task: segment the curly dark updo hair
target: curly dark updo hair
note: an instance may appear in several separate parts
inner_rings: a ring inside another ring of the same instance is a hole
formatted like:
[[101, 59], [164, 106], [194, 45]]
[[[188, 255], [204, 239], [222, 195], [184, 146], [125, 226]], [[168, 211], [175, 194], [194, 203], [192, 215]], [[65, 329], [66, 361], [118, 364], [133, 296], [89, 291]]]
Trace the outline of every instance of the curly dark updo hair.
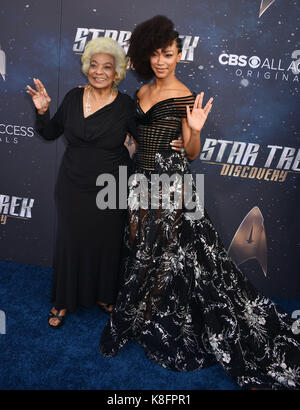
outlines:
[[127, 55], [130, 59], [131, 65], [138, 77], [146, 81], [150, 80], [154, 75], [150, 63], [150, 57], [154, 50], [165, 48], [170, 45], [176, 40], [178, 52], [182, 52], [182, 41], [179, 37], [178, 32], [174, 30], [174, 23], [169, 19], [167, 17], [158, 15], [140, 24], [135, 28], [129, 41], [129, 47]]

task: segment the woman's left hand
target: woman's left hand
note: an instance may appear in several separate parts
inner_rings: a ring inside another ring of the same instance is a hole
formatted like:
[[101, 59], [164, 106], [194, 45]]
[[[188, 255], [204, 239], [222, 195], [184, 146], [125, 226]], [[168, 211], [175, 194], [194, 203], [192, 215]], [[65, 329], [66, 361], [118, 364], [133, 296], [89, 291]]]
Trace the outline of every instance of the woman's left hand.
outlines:
[[204, 92], [200, 92], [202, 93], [198, 94], [195, 100], [193, 108], [191, 113], [189, 106], [186, 106], [187, 114], [187, 121], [188, 125], [192, 130], [197, 131], [201, 131], [206, 121], [208, 115], [212, 107], [212, 103], [213, 99], [211, 97], [203, 109], [202, 106], [204, 94]]

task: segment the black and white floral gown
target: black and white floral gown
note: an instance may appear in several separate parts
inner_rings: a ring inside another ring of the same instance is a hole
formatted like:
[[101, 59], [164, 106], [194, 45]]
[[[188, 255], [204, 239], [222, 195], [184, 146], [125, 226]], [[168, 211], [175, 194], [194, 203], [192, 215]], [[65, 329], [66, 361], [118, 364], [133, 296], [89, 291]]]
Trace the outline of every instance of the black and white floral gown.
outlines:
[[[200, 369], [218, 363], [241, 386], [246, 388], [259, 387], [278, 389], [296, 389], [300, 387], [300, 338], [292, 329], [292, 318], [278, 306], [257, 291], [228, 255], [206, 211], [202, 206], [196, 191], [196, 183], [192, 182], [193, 196], [199, 217], [194, 219], [184, 206], [180, 209], [170, 203], [169, 210], [160, 205], [156, 210], [138, 205], [138, 190], [142, 175], [147, 179], [149, 194], [149, 203], [154, 174], [182, 175], [192, 175], [188, 161], [177, 152], [170, 150], [170, 142], [181, 134], [181, 120], [186, 114], [186, 105], [193, 106], [195, 95], [186, 97], [166, 99], [156, 104], [144, 114], [136, 98], [138, 125], [138, 151], [136, 155], [135, 166], [129, 185], [129, 219], [125, 232], [125, 250], [122, 283], [115, 308], [101, 336], [100, 345], [101, 354], [108, 357], [116, 355], [128, 340], [135, 340], [142, 345], [148, 358], [168, 369], [178, 371], [188, 371]], [[185, 192], [179, 177], [170, 187], [169, 191]]]

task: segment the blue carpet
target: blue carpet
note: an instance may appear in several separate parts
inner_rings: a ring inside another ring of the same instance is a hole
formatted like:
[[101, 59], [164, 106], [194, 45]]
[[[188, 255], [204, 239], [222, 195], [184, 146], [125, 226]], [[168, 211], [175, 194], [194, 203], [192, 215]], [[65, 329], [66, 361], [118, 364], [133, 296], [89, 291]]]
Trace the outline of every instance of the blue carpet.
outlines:
[[[169, 371], [149, 361], [145, 356], [141, 347], [135, 343], [128, 343], [115, 358], [103, 358], [99, 352], [99, 338], [107, 319], [106, 315], [99, 310], [97, 306], [91, 309], [80, 308], [75, 314], [68, 315], [64, 325], [60, 330], [50, 329], [47, 318], [50, 309], [49, 294], [51, 285], [52, 269], [9, 262], [0, 262], [0, 309], [6, 314], [6, 334], [0, 334], [0, 389], [105, 389], [144, 390], [148, 389], [185, 390], [239, 390], [238, 386], [218, 365], [199, 371], [179, 373]], [[300, 302], [276, 300], [288, 313], [300, 308]]]

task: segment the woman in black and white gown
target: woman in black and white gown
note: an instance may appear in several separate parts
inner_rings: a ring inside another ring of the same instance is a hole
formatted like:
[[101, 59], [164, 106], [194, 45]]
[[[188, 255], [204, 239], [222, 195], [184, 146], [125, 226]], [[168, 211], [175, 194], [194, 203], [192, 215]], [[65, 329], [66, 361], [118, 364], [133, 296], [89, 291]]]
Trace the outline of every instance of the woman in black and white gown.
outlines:
[[[101, 336], [100, 349], [103, 355], [108, 357], [116, 355], [128, 340], [135, 340], [142, 345], [148, 358], [169, 370], [184, 371], [200, 369], [218, 363], [241, 387], [250, 388], [296, 389], [300, 387], [300, 338], [292, 330], [292, 321], [288, 314], [266, 297], [259, 293], [228, 255], [206, 211], [198, 198], [195, 183], [191, 181], [193, 194], [189, 199], [196, 203], [193, 215], [183, 199], [183, 209], [175, 205], [175, 193], [188, 196], [181, 181], [185, 175], [192, 175], [187, 157], [171, 150], [170, 142], [182, 133], [186, 155], [190, 159], [196, 159], [200, 150], [200, 133], [212, 106], [211, 98], [202, 109], [203, 93], [196, 96], [175, 77], [175, 68], [181, 57], [181, 42], [170, 20], [158, 15], [136, 27], [132, 35], [128, 54], [136, 73], [146, 80], [154, 78], [154, 82], [144, 85], [136, 94], [135, 100], [138, 125], [137, 149], [134, 172], [129, 185], [129, 213], [125, 236], [126, 254], [123, 263], [123, 274], [122, 283], [115, 307]], [[155, 175], [178, 176], [168, 189], [172, 204], [167, 209], [162, 204], [162, 189], [154, 195]], [[149, 194], [148, 206], [139, 206], [141, 180], [146, 180]], [[161, 201], [159, 206], [150, 206], [157, 201]]]

